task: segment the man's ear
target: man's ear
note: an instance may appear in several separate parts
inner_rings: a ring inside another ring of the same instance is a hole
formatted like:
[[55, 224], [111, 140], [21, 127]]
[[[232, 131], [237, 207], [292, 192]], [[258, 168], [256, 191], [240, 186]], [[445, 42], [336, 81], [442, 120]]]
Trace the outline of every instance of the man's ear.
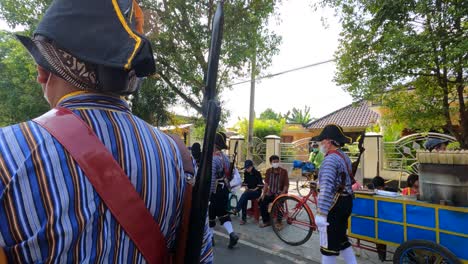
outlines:
[[37, 69], [38, 73], [37, 80], [38, 83], [43, 84], [45, 85], [47, 82], [49, 78], [51, 73], [46, 70], [40, 66], [38, 64]]

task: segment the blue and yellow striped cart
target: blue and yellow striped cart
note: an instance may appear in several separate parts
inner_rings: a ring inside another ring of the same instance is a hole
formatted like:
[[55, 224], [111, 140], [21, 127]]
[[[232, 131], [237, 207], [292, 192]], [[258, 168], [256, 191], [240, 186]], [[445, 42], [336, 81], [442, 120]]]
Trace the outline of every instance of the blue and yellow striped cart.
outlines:
[[432, 204], [398, 197], [392, 198], [375, 195], [356, 194], [353, 207], [353, 212], [349, 222], [349, 236], [358, 240], [358, 247], [362, 241], [375, 243], [377, 251], [382, 250], [382, 246], [390, 246], [397, 247], [393, 257], [394, 263], [468, 263], [468, 208]]

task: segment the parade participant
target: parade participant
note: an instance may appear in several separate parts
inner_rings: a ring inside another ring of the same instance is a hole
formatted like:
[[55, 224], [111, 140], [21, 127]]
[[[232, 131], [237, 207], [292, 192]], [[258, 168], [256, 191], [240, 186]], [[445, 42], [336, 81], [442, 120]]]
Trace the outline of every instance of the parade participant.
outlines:
[[340, 150], [340, 146], [351, 142], [350, 138], [344, 135], [342, 128], [336, 125], [327, 125], [318, 136], [313, 139], [320, 142], [320, 151], [325, 154], [325, 158], [322, 164], [319, 173], [320, 191], [318, 201], [318, 212], [315, 218], [315, 222], [318, 228], [320, 235], [320, 247], [322, 255], [322, 263], [327, 264], [336, 263], [336, 256], [341, 254], [347, 264], [357, 263], [353, 250], [346, 234], [348, 219], [352, 211], [353, 197], [352, 185], [354, 181], [352, 173], [352, 165], [350, 159], [344, 152]]
[[215, 144], [213, 156], [212, 173], [212, 184], [209, 211], [209, 224], [212, 229], [216, 226], [216, 217], [225, 229], [229, 235], [230, 238], [228, 248], [232, 249], [237, 243], [239, 239], [238, 235], [234, 232], [229, 212], [228, 213], [227, 207], [229, 200], [229, 192], [230, 194], [229, 185], [230, 177], [229, 173], [230, 161], [227, 155], [222, 152], [223, 149], [227, 149], [226, 140], [226, 135], [221, 132], [217, 132], [215, 139]]
[[287, 170], [279, 166], [280, 157], [276, 155], [272, 155], [269, 159], [272, 167], [268, 169], [265, 174], [265, 179], [264, 188], [261, 197], [258, 199], [260, 200], [259, 204], [263, 222], [259, 227], [266, 227], [271, 225], [270, 220], [270, 215], [268, 211], [269, 204], [273, 202], [275, 198], [279, 195], [288, 193], [289, 185], [289, 181], [288, 174]]
[[244, 164], [244, 178], [243, 185], [247, 188], [241, 196], [237, 205], [237, 207], [234, 212], [236, 213], [240, 211], [242, 215], [240, 224], [243, 225], [246, 223], [246, 217], [247, 205], [248, 201], [259, 198], [262, 192], [263, 182], [261, 174], [254, 166], [252, 160], [246, 160]]
[[447, 147], [447, 146], [450, 141], [446, 139], [441, 139], [431, 138], [426, 142], [424, 146], [427, 150], [432, 151], [434, 150], [438, 152], [441, 151], [445, 151]]
[[191, 153], [193, 158], [195, 159], [197, 166], [201, 165], [200, 164], [201, 157], [202, 155], [201, 151], [201, 147], [200, 143], [196, 142], [192, 145], [191, 149]]
[[408, 196], [411, 195], [415, 195], [419, 194], [419, 176], [416, 174], [410, 174], [407, 179], [407, 187], [402, 191], [402, 195]]
[[[141, 78], [155, 73], [155, 64], [150, 44], [142, 32], [142, 13], [136, 1], [55, 0], [51, 5], [39, 24], [33, 38], [17, 36], [31, 54], [37, 65], [38, 75], [37, 80], [42, 87], [46, 99], [53, 110], [40, 118], [0, 129], [0, 249], [4, 250], [9, 263], [167, 263], [158, 260], [174, 250], [183, 212], [188, 168], [185, 158], [189, 151], [177, 145], [177, 139], [173, 139], [132, 114], [129, 105], [121, 96], [130, 94], [138, 90]], [[211, 234], [207, 225], [201, 255], [201, 263], [212, 263]], [[152, 231], [134, 236], [134, 230], [147, 230]], [[123, 187], [129, 192], [111, 192]], [[155, 246], [148, 255], [148, 243]], [[95, 151], [80, 155], [82, 149]], [[49, 124], [64, 124], [68, 125], [54, 127]], [[116, 204], [111, 201], [122, 201], [126, 204]], [[130, 215], [133, 211], [145, 214]], [[142, 225], [149, 219], [150, 226]]]

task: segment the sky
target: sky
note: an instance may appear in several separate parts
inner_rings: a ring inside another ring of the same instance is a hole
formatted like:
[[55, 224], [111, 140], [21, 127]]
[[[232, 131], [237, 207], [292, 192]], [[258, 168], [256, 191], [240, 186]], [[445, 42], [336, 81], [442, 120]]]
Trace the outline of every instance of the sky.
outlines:
[[[285, 0], [279, 10], [281, 22], [280, 24], [270, 23], [270, 27], [283, 38], [279, 54], [274, 57], [272, 65], [267, 69], [267, 73], [274, 73], [332, 59], [334, 53], [338, 46], [340, 27], [338, 20], [334, 15], [333, 9], [319, 9], [315, 11], [311, 5], [312, 1], [308, 0]], [[312, 117], [318, 118], [347, 105], [352, 102], [351, 96], [344, 91], [333, 82], [336, 64], [332, 62], [267, 79], [260, 80], [256, 85], [255, 104], [255, 112], [258, 117], [265, 109], [270, 108], [277, 112], [285, 113], [294, 107], [303, 109], [305, 105], [310, 106]], [[231, 126], [241, 118], [248, 118], [249, 111], [250, 83], [234, 86], [232, 90], [224, 93], [222, 99], [226, 102], [225, 107], [232, 112], [227, 125]], [[326, 19], [328, 25], [326, 28], [322, 21], [322, 17]]]
[[[275, 73], [327, 60], [333, 59], [333, 55], [338, 46], [338, 41], [340, 26], [332, 10], [328, 9], [321, 9], [315, 10], [311, 5], [313, 0], [288, 0], [283, 2], [279, 9], [279, 17], [281, 21], [278, 25], [275, 19], [268, 26], [283, 38], [279, 54], [274, 57], [272, 64], [264, 73]], [[351, 103], [352, 97], [344, 91], [333, 82], [336, 64], [332, 62], [282, 75], [269, 79], [264, 79], [256, 82], [255, 105], [255, 112], [258, 117], [266, 108], [271, 108], [275, 111], [283, 114], [294, 107], [302, 109], [307, 105], [311, 108], [311, 117], [319, 118]], [[250, 82], [244, 84], [233, 86], [231, 90], [223, 92], [221, 99], [224, 103], [222, 107], [229, 110], [231, 114], [226, 125], [231, 128], [239, 119], [249, 118]], [[173, 110], [180, 114], [189, 115], [194, 112], [176, 105]], [[7, 29], [6, 23], [0, 20], [0, 29]], [[322, 18], [326, 18], [327, 27], [322, 23]], [[232, 80], [233, 84], [246, 79]]]

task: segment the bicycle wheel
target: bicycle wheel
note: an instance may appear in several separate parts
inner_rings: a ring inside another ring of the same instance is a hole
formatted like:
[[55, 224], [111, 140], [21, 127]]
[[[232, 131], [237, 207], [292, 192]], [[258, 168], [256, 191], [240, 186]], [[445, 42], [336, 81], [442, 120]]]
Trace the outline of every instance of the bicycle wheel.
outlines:
[[397, 249], [394, 255], [393, 260], [393, 264], [461, 264], [461, 261], [451, 252], [446, 248], [433, 242], [425, 240], [410, 240], [400, 245]]
[[271, 213], [272, 226], [275, 233], [284, 243], [295, 246], [303, 244], [309, 240], [313, 232], [314, 218], [310, 211], [305, 206], [300, 204], [300, 200], [294, 197], [288, 196], [277, 199], [272, 206]]
[[310, 191], [310, 181], [309, 177], [303, 176], [299, 178], [298, 178], [296, 182], [297, 191], [299, 196], [302, 197], [306, 196]]

